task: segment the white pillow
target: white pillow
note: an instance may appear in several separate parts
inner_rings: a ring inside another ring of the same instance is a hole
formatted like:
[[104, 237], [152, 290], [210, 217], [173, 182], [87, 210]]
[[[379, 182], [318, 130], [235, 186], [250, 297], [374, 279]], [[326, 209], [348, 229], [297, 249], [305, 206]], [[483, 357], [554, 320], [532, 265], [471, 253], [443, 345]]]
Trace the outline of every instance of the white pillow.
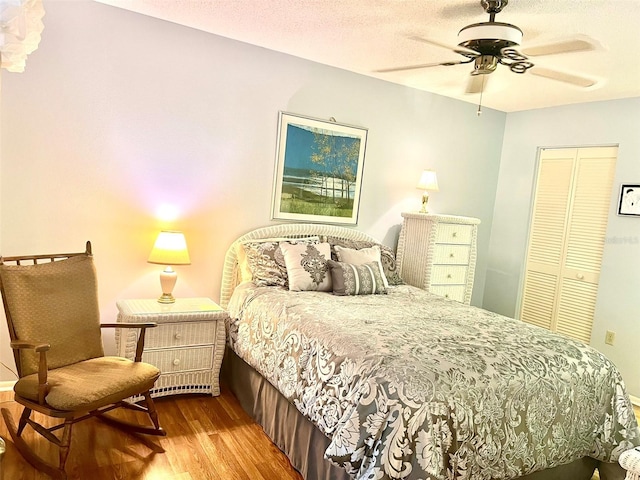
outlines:
[[388, 281], [384, 273], [381, 260], [381, 250], [379, 246], [375, 245], [367, 248], [357, 249], [353, 249], [339, 246], [335, 244], [334, 248], [339, 262], [355, 265], [363, 265], [372, 262], [377, 262], [379, 265], [385, 289], [389, 287]]
[[283, 254], [287, 271], [289, 290], [294, 291], [332, 291], [332, 286], [331, 277], [327, 261], [331, 259], [331, 251], [329, 243], [308, 244], [301, 243], [297, 244], [293, 244], [286, 242], [280, 242], [280, 248]]

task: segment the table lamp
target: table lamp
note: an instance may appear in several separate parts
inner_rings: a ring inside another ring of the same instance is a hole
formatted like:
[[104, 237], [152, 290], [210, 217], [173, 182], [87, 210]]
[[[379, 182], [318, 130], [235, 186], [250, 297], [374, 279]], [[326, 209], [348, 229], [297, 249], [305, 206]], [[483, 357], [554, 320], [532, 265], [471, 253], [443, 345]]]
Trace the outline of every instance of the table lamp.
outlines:
[[429, 198], [428, 191], [439, 191], [439, 189], [437, 181], [437, 177], [435, 171], [429, 170], [425, 170], [422, 174], [418, 183], [417, 188], [423, 190], [422, 203], [422, 207], [419, 213], [428, 213], [427, 209], [427, 205]]
[[161, 231], [156, 240], [148, 259], [148, 263], [165, 265], [165, 269], [160, 274], [160, 281], [162, 290], [162, 294], [158, 299], [158, 303], [168, 304], [176, 302], [172, 292], [177, 280], [177, 274], [172, 268], [173, 265], [186, 265], [190, 264], [190, 260], [185, 238], [183, 233], [178, 231]]

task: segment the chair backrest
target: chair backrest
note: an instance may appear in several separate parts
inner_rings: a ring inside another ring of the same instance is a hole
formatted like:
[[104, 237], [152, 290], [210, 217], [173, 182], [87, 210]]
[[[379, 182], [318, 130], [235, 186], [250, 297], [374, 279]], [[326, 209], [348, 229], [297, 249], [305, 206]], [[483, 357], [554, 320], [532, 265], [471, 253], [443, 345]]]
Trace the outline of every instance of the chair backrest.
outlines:
[[[90, 242], [87, 242], [87, 249], [83, 253], [0, 257], [0, 287], [11, 340], [19, 340], [36, 343], [48, 343], [51, 347], [47, 355], [48, 368], [52, 369], [104, 355], [100, 329], [100, 320], [97, 291], [97, 282]], [[14, 350], [18, 375], [22, 377], [38, 371], [38, 354], [30, 349]]]

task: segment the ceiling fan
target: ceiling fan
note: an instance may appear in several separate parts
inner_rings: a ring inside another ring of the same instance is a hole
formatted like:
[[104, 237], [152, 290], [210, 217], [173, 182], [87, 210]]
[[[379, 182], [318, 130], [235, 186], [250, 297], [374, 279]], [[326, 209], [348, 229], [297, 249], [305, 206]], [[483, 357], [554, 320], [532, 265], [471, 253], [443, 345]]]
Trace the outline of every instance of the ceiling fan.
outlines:
[[523, 31], [515, 25], [495, 21], [496, 14], [500, 13], [507, 4], [509, 0], [481, 0], [480, 4], [489, 16], [489, 21], [467, 25], [458, 32], [458, 47], [451, 47], [435, 41], [415, 36], [409, 37], [414, 40], [450, 49], [465, 58], [458, 61], [441, 62], [391, 68], [376, 71], [380, 73], [401, 71], [439, 66], [450, 66], [474, 62], [466, 93], [483, 93], [490, 75], [501, 65], [508, 67], [513, 73], [523, 74], [528, 71], [532, 74], [585, 88], [596, 84], [594, 79], [541, 67], [536, 67], [529, 57], [582, 51], [593, 50], [596, 42], [583, 36], [549, 44], [518, 50], [523, 37]]

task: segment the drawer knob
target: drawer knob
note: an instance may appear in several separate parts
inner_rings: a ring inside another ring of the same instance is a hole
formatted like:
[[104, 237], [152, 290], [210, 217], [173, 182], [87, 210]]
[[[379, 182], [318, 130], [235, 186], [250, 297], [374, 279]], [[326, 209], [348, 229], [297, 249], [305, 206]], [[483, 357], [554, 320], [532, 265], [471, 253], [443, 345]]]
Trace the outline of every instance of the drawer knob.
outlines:
[[172, 363], [173, 363], [174, 366], [179, 366], [180, 364], [180, 359], [174, 359]]
[[449, 298], [449, 294], [445, 294], [444, 296], [445, 298]]
[[450, 253], [449, 256], [450, 258], [454, 258], [454, 253]]
[[453, 232], [452, 235], [452, 237], [456, 238], [457, 236], [457, 232]]
[[450, 279], [452, 278], [452, 275], [451, 274], [447, 274], [447, 278]]
[[180, 333], [175, 333], [174, 336], [175, 339], [178, 340], [182, 338], [182, 334]]
[[577, 279], [582, 280], [585, 278], [584, 275], [585, 274], [579, 273], [576, 275]]

